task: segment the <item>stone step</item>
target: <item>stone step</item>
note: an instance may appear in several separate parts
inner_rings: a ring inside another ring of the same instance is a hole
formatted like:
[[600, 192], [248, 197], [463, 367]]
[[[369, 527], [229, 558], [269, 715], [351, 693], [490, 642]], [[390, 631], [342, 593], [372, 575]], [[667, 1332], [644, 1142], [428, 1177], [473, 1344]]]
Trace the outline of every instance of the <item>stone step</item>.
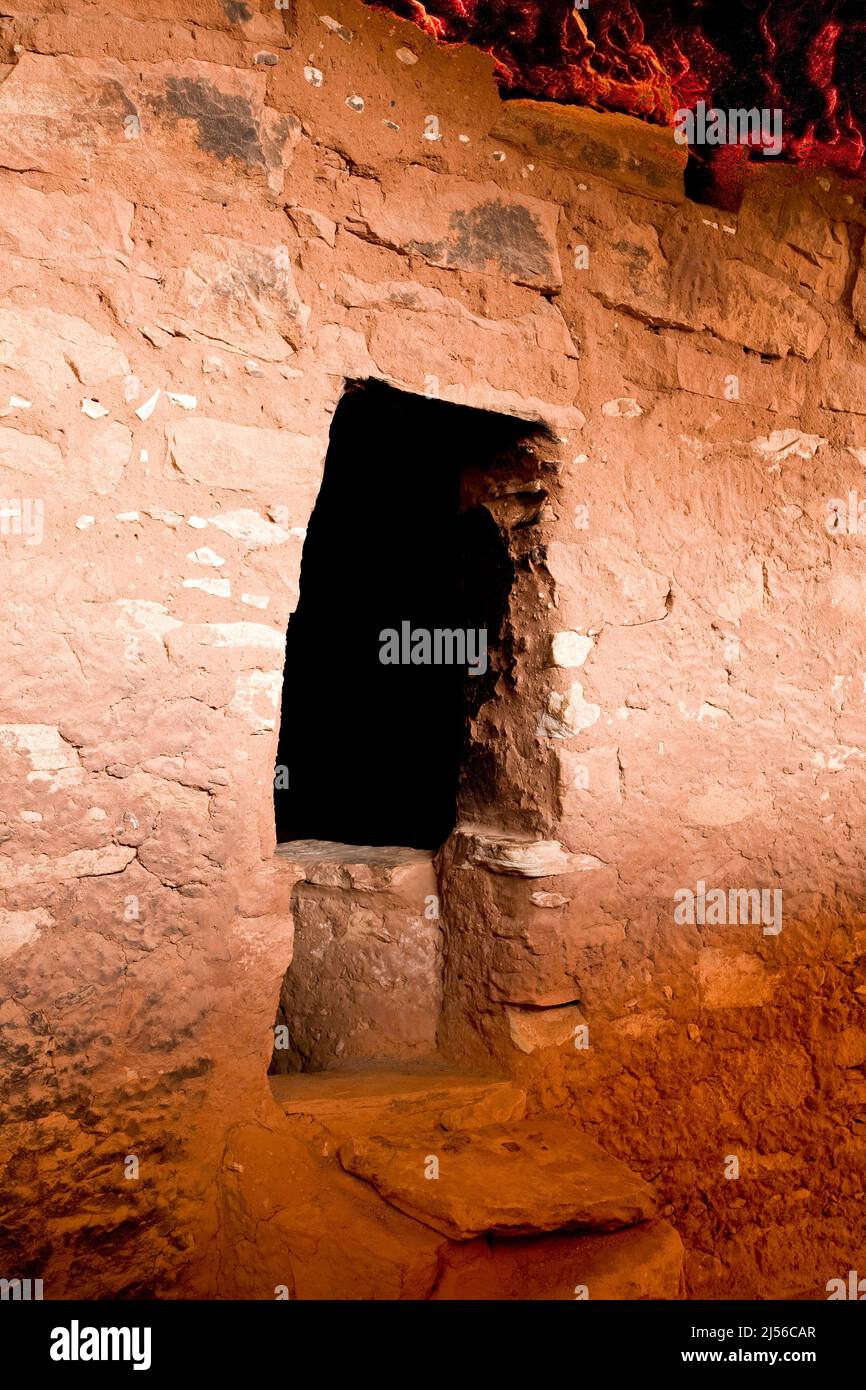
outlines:
[[338, 1137], [398, 1131], [409, 1127], [440, 1126], [447, 1131], [473, 1129], [522, 1118], [526, 1104], [526, 1093], [505, 1080], [463, 1073], [434, 1062], [400, 1067], [386, 1066], [343, 1067], [320, 1072], [270, 1076], [271, 1094], [287, 1115], [312, 1117]]
[[453, 1240], [466, 1241], [485, 1233], [521, 1236], [568, 1230], [612, 1231], [653, 1218], [656, 1209], [651, 1188], [568, 1120], [556, 1115], [542, 1115], [519, 1121], [454, 1132], [425, 1128], [386, 1134], [355, 1134], [340, 1145], [339, 1158], [346, 1171], [370, 1183], [386, 1202]]
[[444, 1267], [432, 1296], [433, 1300], [491, 1301], [674, 1300], [682, 1297], [683, 1244], [676, 1230], [665, 1220], [653, 1220], [606, 1234], [552, 1234], [528, 1238], [480, 1239], [451, 1247], [444, 1261]]
[[409, 1064], [348, 1064], [323, 1072], [270, 1077], [272, 1092], [290, 1122], [298, 1121], [298, 1134], [332, 1160], [336, 1152], [345, 1171], [394, 1210], [420, 1223], [416, 1228], [449, 1238], [438, 1254], [440, 1273], [431, 1297], [440, 1300], [674, 1299], [681, 1297], [682, 1243], [674, 1228], [655, 1217], [651, 1189], [561, 1115], [524, 1118], [527, 1095], [509, 1081], [461, 1072], [438, 1060]]

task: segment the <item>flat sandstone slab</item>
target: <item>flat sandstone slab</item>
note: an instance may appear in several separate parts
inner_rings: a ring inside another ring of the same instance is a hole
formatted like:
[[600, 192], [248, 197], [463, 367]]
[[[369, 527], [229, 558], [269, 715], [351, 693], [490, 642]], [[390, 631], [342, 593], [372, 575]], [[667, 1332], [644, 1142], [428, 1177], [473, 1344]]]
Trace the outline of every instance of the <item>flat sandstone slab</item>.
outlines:
[[403, 897], [417, 914], [424, 910], [426, 896], [438, 892], [432, 852], [397, 846], [361, 846], [314, 840], [286, 841], [278, 845], [276, 852], [279, 863], [292, 870], [305, 882], [319, 886], [366, 893], [385, 892]]
[[287, 1115], [308, 1115], [343, 1136], [413, 1127], [442, 1125], [449, 1129], [467, 1128], [472, 1123], [490, 1124], [521, 1117], [525, 1108], [526, 1094], [507, 1081], [469, 1075], [426, 1064], [407, 1068], [343, 1068], [320, 1072], [270, 1076], [271, 1093]]
[[354, 865], [369, 864], [391, 868], [411, 864], [432, 864], [433, 857], [432, 852], [399, 846], [365, 846], [318, 840], [296, 840], [279, 843], [276, 853], [299, 865], [334, 863]]
[[[651, 1189], [586, 1135], [558, 1116], [541, 1116], [505, 1125], [493, 1125], [472, 1133], [460, 1132], [445, 1135], [432, 1131], [390, 1136], [355, 1137], [342, 1145], [338, 1154], [345, 1170], [371, 1183], [387, 1202], [452, 1239], [467, 1240], [484, 1232], [517, 1236], [560, 1230], [612, 1231], [648, 1219], [655, 1213]], [[434, 1156], [438, 1161], [438, 1177], [428, 1177]]]
[[686, 147], [675, 142], [672, 130], [614, 112], [600, 112], [577, 106], [529, 100], [511, 100], [503, 103], [500, 117], [491, 133], [493, 137], [552, 163], [602, 178], [624, 189], [665, 201], [682, 202], [685, 196], [683, 178], [688, 152]]

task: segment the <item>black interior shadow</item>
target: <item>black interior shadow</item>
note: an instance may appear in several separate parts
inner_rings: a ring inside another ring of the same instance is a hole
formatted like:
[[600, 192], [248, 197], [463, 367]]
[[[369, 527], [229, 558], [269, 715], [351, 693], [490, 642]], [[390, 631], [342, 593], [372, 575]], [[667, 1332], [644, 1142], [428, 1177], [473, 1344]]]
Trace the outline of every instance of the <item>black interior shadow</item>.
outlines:
[[287, 769], [288, 789], [274, 785], [277, 841], [309, 838], [359, 844], [438, 848], [453, 827], [465, 718], [464, 692], [477, 680], [458, 665], [388, 665], [380, 661], [381, 633], [409, 621], [413, 629], [476, 628], [490, 622], [490, 582], [485, 582], [483, 560], [466, 564], [465, 541], [487, 533], [460, 516], [460, 470], [468, 463], [495, 457], [528, 433], [524, 422], [401, 392], [379, 383], [351, 384], [339, 404], [333, 420], [322, 486], [311, 518], [303, 550], [298, 608], [289, 622], [277, 768]]

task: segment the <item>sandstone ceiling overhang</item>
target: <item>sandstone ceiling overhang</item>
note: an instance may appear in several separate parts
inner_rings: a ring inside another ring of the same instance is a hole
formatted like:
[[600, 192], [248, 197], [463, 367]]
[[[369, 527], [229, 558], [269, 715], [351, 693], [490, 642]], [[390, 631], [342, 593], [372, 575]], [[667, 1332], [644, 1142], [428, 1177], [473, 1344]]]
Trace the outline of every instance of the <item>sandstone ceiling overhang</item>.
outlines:
[[364, 0], [412, 21], [439, 43], [473, 45], [491, 54], [503, 94], [559, 101], [630, 114], [656, 124], [672, 126], [677, 111], [701, 102], [726, 110], [752, 108], [783, 112], [783, 158], [848, 174], [862, 173], [866, 167], [866, 83], [863, 73], [866, 21], [860, 0], [733, 0], [534, 0]]

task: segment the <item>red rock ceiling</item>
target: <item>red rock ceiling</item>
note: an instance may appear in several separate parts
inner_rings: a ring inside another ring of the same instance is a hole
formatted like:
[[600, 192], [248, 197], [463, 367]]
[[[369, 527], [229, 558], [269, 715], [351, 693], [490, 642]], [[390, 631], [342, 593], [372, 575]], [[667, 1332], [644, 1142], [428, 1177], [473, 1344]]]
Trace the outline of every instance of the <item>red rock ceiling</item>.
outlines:
[[835, 168], [844, 173], [863, 173], [866, 168], [866, 9], [862, 0], [591, 0], [586, 8], [576, 9], [569, 0], [395, 0], [365, 0], [409, 19], [442, 43], [470, 43], [493, 55], [500, 84], [507, 95], [543, 98], [629, 113], [659, 124], [672, 124], [674, 111], [702, 100], [726, 110], [740, 106], [783, 110], [784, 158]]

